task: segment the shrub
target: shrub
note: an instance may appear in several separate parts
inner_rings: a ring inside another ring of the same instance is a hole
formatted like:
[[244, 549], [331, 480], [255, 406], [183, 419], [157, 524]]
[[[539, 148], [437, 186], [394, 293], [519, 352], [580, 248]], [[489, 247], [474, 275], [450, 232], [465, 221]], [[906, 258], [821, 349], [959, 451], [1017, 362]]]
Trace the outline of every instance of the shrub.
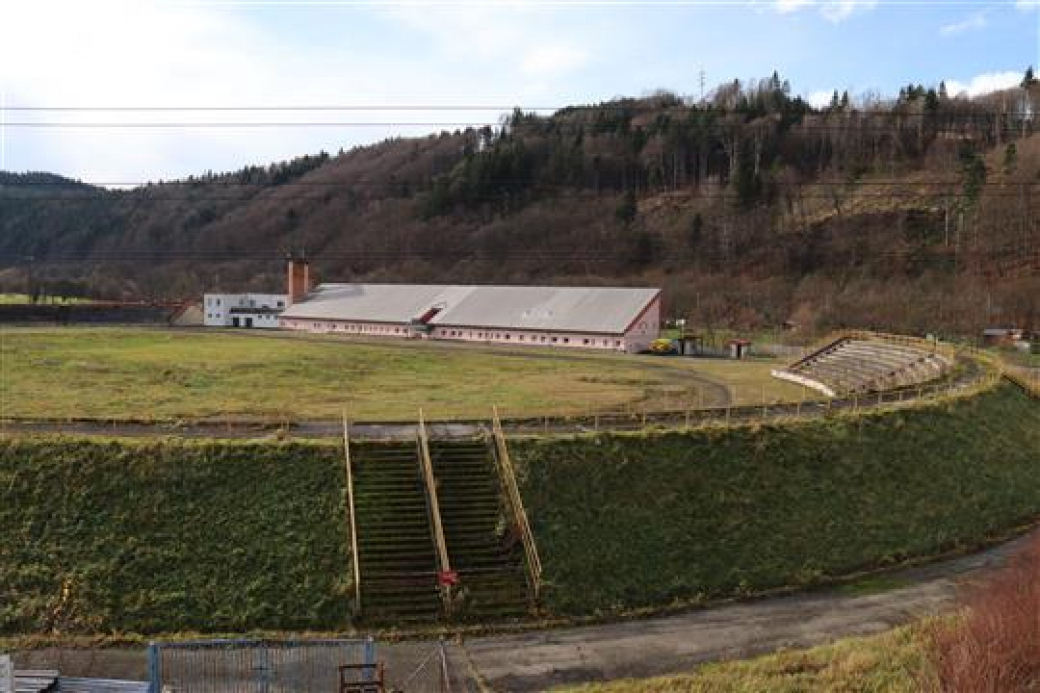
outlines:
[[938, 675], [938, 691], [972, 691], [976, 693], [1040, 690], [1040, 537], [1036, 537], [1023, 552], [1012, 558], [1004, 568], [983, 582], [969, 588], [964, 599], [967, 608], [962, 617], [936, 624], [931, 635], [930, 654]]

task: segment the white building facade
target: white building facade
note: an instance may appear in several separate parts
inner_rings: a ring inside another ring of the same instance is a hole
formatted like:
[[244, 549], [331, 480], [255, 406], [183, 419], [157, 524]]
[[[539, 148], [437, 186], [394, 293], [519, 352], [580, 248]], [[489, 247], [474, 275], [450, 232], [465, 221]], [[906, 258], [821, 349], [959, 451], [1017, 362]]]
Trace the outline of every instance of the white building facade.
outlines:
[[295, 300], [279, 319], [284, 329], [353, 335], [465, 341], [513, 345], [595, 349], [633, 353], [646, 350], [660, 332], [660, 289], [649, 288], [426, 285], [382, 284], [324, 284]]
[[279, 325], [279, 317], [286, 307], [288, 302], [286, 294], [241, 293], [237, 294], [223, 293], [206, 293], [203, 300], [204, 326], [211, 327], [255, 328], [277, 329]]

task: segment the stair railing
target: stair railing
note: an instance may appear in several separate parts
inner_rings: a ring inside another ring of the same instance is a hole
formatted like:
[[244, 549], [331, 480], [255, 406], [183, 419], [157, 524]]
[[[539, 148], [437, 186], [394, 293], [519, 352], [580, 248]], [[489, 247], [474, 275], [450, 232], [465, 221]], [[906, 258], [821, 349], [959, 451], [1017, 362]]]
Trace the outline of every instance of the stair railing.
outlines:
[[354, 487], [352, 471], [352, 463], [350, 449], [349, 423], [345, 410], [343, 416], [343, 436], [346, 476], [347, 494], [353, 569], [355, 597], [355, 613], [360, 614], [362, 605], [361, 598], [361, 584], [360, 563], [354, 493]]
[[437, 577], [446, 616], [450, 616], [452, 603], [451, 587], [457, 580], [457, 576], [452, 572], [444, 534], [439, 505], [437, 489], [429, 447], [429, 440], [423, 412], [420, 407], [418, 417], [418, 437], [421, 463], [427, 495], [428, 507], [435, 543], [438, 573]]
[[508, 450], [497, 407], [494, 405], [492, 424], [496, 455], [495, 456], [511, 519], [518, 531], [525, 551], [528, 578], [536, 602], [539, 598], [542, 584], [542, 566], [535, 541], [522, 500], [518, 486], [514, 467]]

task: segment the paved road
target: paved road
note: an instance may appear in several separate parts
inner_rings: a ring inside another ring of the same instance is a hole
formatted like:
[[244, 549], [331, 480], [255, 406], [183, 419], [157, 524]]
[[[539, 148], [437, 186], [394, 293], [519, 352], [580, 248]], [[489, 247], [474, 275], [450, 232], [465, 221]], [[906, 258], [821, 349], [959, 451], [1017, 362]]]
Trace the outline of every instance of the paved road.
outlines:
[[786, 647], [809, 647], [843, 637], [877, 633], [949, 606], [956, 596], [958, 585], [1003, 562], [1031, 538], [1040, 536], [1040, 528], [1024, 536], [986, 551], [892, 574], [893, 579], [908, 586], [858, 597], [835, 589], [733, 604], [659, 618], [468, 640], [464, 646], [476, 670], [493, 689], [505, 691], [535, 691], [555, 685], [630, 677], [643, 677], [688, 672], [703, 662], [761, 654]]

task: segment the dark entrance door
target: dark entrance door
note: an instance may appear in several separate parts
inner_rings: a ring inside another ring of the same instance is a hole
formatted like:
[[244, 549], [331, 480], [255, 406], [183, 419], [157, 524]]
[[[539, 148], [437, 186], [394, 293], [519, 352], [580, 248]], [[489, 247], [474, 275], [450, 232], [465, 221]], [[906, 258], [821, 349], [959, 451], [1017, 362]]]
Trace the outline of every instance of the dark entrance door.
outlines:
[[253, 318], [249, 317], [245, 318], [245, 327], [248, 328], [252, 328], [253, 326]]
[[240, 326], [239, 319], [238, 317], [233, 317], [232, 319], [232, 323], [233, 327], [237, 327], [236, 328]]

